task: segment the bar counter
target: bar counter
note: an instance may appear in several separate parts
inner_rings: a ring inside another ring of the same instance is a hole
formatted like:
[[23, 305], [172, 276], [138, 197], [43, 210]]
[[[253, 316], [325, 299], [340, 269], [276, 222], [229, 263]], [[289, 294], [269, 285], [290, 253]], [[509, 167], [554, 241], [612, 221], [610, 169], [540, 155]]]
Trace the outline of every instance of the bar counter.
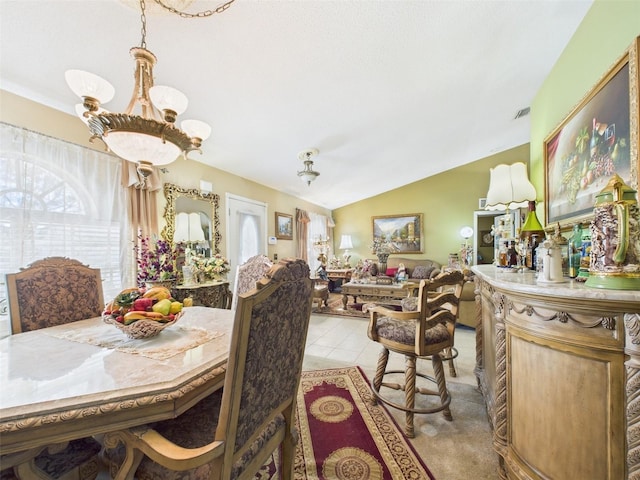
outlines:
[[474, 266], [477, 312], [476, 351], [476, 375], [484, 396], [494, 435], [494, 447], [499, 457], [499, 479], [516, 479], [585, 478], [615, 480], [640, 478], [640, 292], [590, 288], [573, 280], [553, 284], [538, 282], [535, 273], [508, 272], [493, 266]]

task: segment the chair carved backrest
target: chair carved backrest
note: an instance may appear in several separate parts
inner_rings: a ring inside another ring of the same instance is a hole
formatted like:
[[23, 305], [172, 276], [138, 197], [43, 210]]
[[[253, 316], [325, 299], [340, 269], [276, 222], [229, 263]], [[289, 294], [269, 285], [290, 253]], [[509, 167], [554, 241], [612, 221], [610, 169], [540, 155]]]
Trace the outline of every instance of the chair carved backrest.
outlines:
[[[312, 304], [313, 284], [307, 263], [303, 260], [286, 259], [273, 266], [251, 290], [239, 295], [232, 334], [229, 357], [222, 394], [215, 392], [175, 419], [125, 431], [108, 433], [105, 437], [107, 452], [112, 451], [121, 440], [125, 445], [126, 453], [114, 478], [119, 479], [148, 479], [252, 479], [257, 471], [280, 445], [283, 478], [292, 478], [296, 443], [295, 422], [296, 401]], [[205, 444], [194, 438], [199, 435], [201, 441], [204, 433], [208, 436]], [[204, 425], [212, 427], [207, 432], [197, 433]], [[184, 473], [172, 475], [176, 470]]]
[[[260, 428], [283, 414], [289, 431], [293, 428], [296, 401], [312, 304], [313, 286], [308, 266], [303, 260], [284, 260], [272, 267], [257, 285], [257, 289], [240, 295], [236, 312], [228, 369], [224, 387], [221, 409], [221, 418], [216, 435], [217, 440], [235, 439], [235, 448], [227, 450], [223, 463], [228, 466], [236, 462], [243, 446], [251, 443], [260, 432]], [[223, 473], [222, 478], [229, 478]]]
[[436, 324], [445, 324], [450, 336], [449, 345], [444, 345], [445, 347], [453, 345], [454, 341], [455, 327], [458, 317], [460, 300], [465, 279], [464, 273], [458, 270], [448, 272], [444, 272], [431, 279], [424, 279], [420, 281], [418, 296], [419, 300], [417, 308], [419, 312], [418, 323], [418, 330], [416, 334], [416, 352], [418, 356], [430, 355], [433, 350], [433, 345], [427, 345], [427, 337], [425, 333]]
[[100, 270], [83, 264], [77, 260], [61, 257], [49, 257], [32, 263], [19, 272], [6, 275], [9, 310], [13, 335], [19, 333], [100, 316], [104, 306], [104, 300]]
[[273, 265], [269, 258], [264, 255], [257, 255], [250, 258], [244, 263], [238, 266], [236, 272], [231, 309], [235, 311], [237, 304], [237, 300], [238, 296], [255, 288], [257, 282], [263, 278], [266, 273]]

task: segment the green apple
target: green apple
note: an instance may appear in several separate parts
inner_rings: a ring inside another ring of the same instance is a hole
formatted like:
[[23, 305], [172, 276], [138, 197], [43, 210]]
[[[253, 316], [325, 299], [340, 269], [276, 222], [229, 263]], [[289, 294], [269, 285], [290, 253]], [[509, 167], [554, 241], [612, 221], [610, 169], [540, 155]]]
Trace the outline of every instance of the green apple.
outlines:
[[169, 314], [171, 307], [171, 301], [168, 299], [163, 299], [156, 302], [152, 307], [152, 311], [160, 313], [165, 316]]

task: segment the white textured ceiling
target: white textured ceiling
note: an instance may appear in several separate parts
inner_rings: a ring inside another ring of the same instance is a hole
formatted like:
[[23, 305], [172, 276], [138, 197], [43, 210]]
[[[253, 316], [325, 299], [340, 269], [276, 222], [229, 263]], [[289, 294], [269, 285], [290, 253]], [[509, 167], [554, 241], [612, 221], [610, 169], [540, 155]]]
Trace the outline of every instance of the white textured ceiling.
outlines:
[[[591, 5], [593, 0], [444, 0], [434, 1], [378, 0], [238, 0], [224, 13], [201, 19], [184, 19], [172, 14], [147, 12], [147, 48], [158, 56], [154, 80], [185, 92], [191, 103], [182, 118], [201, 118], [213, 127], [212, 137], [203, 144], [204, 154], [192, 153], [191, 158], [326, 207], [336, 208], [529, 142], [529, 117], [513, 119], [517, 111], [528, 106]], [[73, 67], [91, 71], [110, 81], [116, 88], [116, 98], [104, 107], [114, 112], [123, 109], [131, 97], [133, 65], [128, 49], [140, 43], [140, 17], [134, 9], [116, 0], [0, 0], [0, 87], [72, 114], [77, 99], [64, 82], [64, 71]], [[308, 187], [295, 175], [303, 166], [297, 153], [310, 147], [319, 149], [313, 168], [322, 174]], [[212, 9], [222, 1], [194, 1], [188, 11]]]

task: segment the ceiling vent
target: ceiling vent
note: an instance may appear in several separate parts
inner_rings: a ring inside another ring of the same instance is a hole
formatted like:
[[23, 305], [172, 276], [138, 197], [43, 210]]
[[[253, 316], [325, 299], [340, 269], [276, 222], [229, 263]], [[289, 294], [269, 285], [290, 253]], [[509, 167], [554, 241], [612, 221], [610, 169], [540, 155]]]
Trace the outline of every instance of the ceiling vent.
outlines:
[[526, 116], [530, 113], [530, 107], [526, 107], [518, 111], [515, 116], [514, 119], [517, 119]]

